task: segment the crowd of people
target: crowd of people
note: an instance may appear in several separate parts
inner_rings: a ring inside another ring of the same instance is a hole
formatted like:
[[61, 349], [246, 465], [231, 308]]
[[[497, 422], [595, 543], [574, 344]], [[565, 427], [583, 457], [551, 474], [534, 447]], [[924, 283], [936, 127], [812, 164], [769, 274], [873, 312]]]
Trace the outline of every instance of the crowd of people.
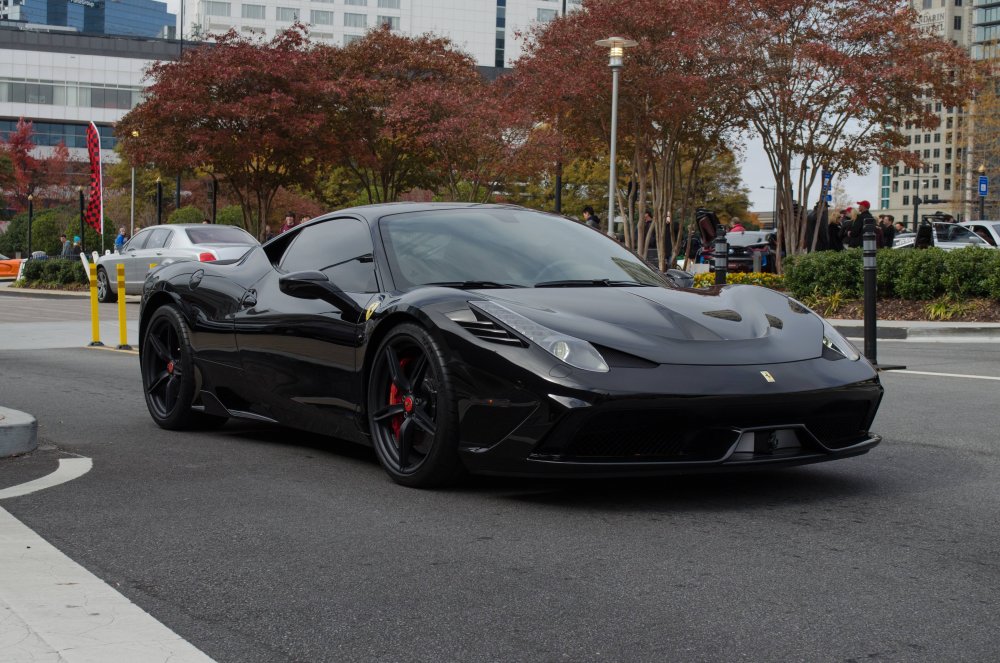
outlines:
[[805, 250], [827, 250], [840, 251], [846, 248], [862, 248], [865, 223], [870, 220], [875, 223], [876, 248], [892, 248], [895, 236], [905, 230], [903, 222], [897, 222], [892, 214], [881, 214], [876, 218], [871, 214], [869, 201], [863, 200], [856, 203], [857, 207], [848, 207], [839, 211], [834, 217], [824, 209], [817, 225], [818, 204], [807, 216], [806, 245]]

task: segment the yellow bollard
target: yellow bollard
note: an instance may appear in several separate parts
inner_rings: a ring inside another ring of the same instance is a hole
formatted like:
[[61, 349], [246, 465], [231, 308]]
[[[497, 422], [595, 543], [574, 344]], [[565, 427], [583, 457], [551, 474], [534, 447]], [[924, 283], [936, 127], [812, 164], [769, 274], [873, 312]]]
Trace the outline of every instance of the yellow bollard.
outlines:
[[120, 342], [116, 349], [123, 350], [131, 350], [132, 348], [127, 342], [126, 313], [125, 290], [125, 272], [123, 263], [119, 263], [116, 267], [116, 274], [118, 299], [119, 332], [120, 338]]
[[92, 342], [88, 346], [104, 346], [100, 339], [98, 308], [97, 282], [96, 273], [96, 264], [92, 262], [89, 265], [90, 293], [91, 309]]

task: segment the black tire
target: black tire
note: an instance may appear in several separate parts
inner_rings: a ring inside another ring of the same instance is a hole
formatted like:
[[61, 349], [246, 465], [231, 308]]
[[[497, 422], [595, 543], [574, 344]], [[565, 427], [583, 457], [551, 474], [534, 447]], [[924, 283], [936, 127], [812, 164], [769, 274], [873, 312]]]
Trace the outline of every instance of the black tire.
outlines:
[[102, 267], [97, 269], [97, 293], [98, 301], [102, 303], [111, 303], [116, 302], [118, 297], [116, 293], [112, 290], [108, 275], [105, 269]]
[[369, 428], [377, 455], [384, 469], [395, 482], [410, 487], [429, 488], [454, 482], [465, 472], [457, 451], [458, 434], [457, 411], [450, 377], [442, 350], [426, 330], [414, 324], [402, 324], [389, 332], [380, 345], [373, 361], [368, 385], [367, 408]]
[[155, 311], [151, 316], [143, 342], [141, 356], [141, 371], [144, 394], [148, 410], [155, 423], [164, 429], [173, 430], [222, 425], [228, 418], [201, 413], [192, 409], [192, 405], [198, 394], [198, 388], [188, 327], [179, 312], [171, 306], [163, 306]]

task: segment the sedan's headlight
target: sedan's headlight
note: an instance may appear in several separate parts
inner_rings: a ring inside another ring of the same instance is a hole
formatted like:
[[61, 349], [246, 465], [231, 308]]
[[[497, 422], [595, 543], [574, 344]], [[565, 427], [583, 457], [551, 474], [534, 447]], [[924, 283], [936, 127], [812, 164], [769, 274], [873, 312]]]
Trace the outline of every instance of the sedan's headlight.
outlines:
[[609, 372], [609, 366], [597, 350], [588, 342], [550, 329], [529, 319], [502, 305], [491, 301], [471, 301], [470, 306], [501, 323], [531, 342], [539, 346], [567, 364], [581, 369], [598, 372]]
[[828, 322], [822, 319], [824, 332], [823, 341], [823, 345], [852, 361], [856, 361], [860, 359], [860, 355], [851, 343], [845, 338]]

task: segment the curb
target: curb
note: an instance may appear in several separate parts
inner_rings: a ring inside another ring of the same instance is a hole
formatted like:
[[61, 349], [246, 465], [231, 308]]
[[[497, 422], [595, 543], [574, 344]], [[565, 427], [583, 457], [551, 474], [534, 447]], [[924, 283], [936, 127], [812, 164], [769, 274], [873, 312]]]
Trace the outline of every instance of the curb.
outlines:
[[[73, 291], [51, 290], [6, 287], [0, 286], [0, 296], [31, 297], [60, 298], [89, 298], [89, 291]], [[126, 295], [125, 298], [126, 303], [138, 303], [142, 300], [140, 295]]]
[[[944, 326], [936, 327], [899, 325], [885, 326], [876, 324], [876, 338], [888, 340], [921, 340], [926, 341], [943, 340], [960, 341], [964, 340], [973, 341], [987, 341], [1000, 340], [1000, 325], [980, 326]], [[864, 324], [846, 324], [830, 321], [836, 330], [849, 339], [864, 339]]]
[[23, 454], [35, 450], [37, 446], [37, 420], [29, 414], [11, 409], [0, 407], [0, 458]]

